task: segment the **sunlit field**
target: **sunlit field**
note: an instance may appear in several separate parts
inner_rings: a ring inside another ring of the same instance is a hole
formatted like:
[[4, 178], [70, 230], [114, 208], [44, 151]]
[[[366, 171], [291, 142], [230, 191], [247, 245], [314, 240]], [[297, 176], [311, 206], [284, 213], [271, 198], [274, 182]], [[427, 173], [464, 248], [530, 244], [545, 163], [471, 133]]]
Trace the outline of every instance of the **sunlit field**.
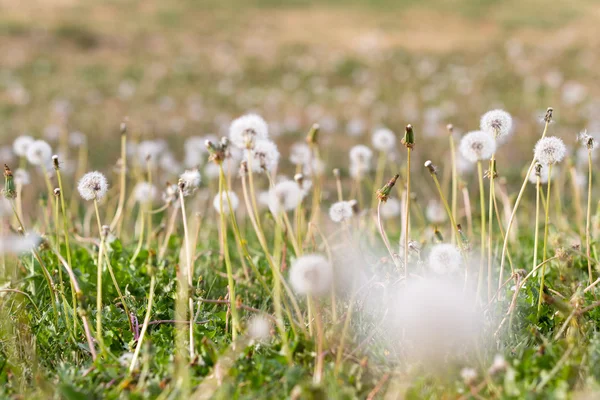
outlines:
[[97, 4], [64, 0], [24, 4], [0, 3], [0, 154], [5, 180], [0, 207], [0, 397], [14, 399], [510, 399], [600, 399], [600, 274], [599, 261], [600, 207], [597, 149], [600, 144], [600, 37], [597, 33], [600, 9], [592, 0], [550, 5], [541, 1], [375, 1], [343, 0], [154, 2], [112, 1]]

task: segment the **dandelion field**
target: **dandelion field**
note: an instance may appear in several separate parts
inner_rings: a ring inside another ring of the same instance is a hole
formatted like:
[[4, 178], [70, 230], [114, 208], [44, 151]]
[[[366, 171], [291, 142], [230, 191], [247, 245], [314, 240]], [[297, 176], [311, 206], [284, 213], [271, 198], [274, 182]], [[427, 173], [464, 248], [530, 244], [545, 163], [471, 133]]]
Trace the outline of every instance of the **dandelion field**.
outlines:
[[584, 0], [551, 9], [538, 1], [477, 3], [435, 1], [427, 7], [414, 2], [294, 1], [282, 6], [268, 0], [219, 2], [108, 2], [104, 4], [79, 4], [67, 1], [0, 6], [0, 47], [6, 56], [0, 63], [0, 153], [5, 181], [0, 207], [0, 398], [22, 399], [336, 398], [384, 399], [592, 399], [600, 397], [600, 275], [599, 260], [600, 202], [596, 167], [600, 125], [597, 77], [600, 43], [595, 34], [599, 7]]

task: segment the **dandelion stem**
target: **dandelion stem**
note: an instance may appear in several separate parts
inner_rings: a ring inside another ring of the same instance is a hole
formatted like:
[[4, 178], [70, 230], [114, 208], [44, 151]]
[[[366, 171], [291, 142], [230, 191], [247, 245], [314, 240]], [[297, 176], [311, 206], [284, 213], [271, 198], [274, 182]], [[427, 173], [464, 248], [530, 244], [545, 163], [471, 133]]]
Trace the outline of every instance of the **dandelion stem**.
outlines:
[[533, 265], [534, 269], [537, 264], [538, 247], [539, 227], [539, 211], [540, 205], [541, 177], [538, 175], [536, 178], [536, 194], [535, 229], [534, 234]]
[[480, 207], [481, 221], [480, 226], [481, 230], [480, 249], [480, 264], [478, 280], [477, 291], [477, 298], [479, 298], [483, 282], [485, 259], [486, 240], [485, 236], [486, 232], [485, 205], [485, 198], [482, 165], [481, 160], [477, 160], [477, 165], [479, 186], [480, 202]]
[[[156, 280], [154, 272], [149, 272], [151, 275], [148, 302], [145, 316], [140, 334], [132, 359], [129, 369], [129, 373], [133, 372], [137, 363], [137, 361], [148, 326], [150, 319], [153, 303]], [[149, 267], [151, 271], [153, 267]]]
[[[406, 195], [405, 216], [404, 239], [404, 277], [406, 278], [408, 275], [408, 245], [409, 241], [410, 219], [410, 175], [411, 153], [411, 147], [407, 147], [407, 160], [406, 183]], [[439, 182], [437, 184], [439, 189]], [[435, 179], [437, 183], [437, 177]]]
[[99, 232], [101, 239], [98, 253], [97, 274], [97, 302], [96, 329], [97, 339], [102, 349], [104, 350], [103, 334], [102, 329], [102, 311], [103, 307], [102, 298], [102, 275], [104, 251], [105, 237], [102, 232], [102, 227], [99, 212], [97, 199], [95, 196], [93, 200]]
[[125, 203], [126, 187], [127, 152], [126, 150], [127, 148], [127, 135], [122, 128], [121, 141], [121, 161], [120, 176], [119, 197], [117, 209], [113, 218], [110, 225], [110, 229], [114, 231], [116, 227], [118, 236], [120, 236], [122, 227], [122, 216]]
[[592, 150], [590, 147], [588, 150], [588, 192], [587, 201], [586, 224], [586, 249], [587, 263], [589, 279], [590, 284], [594, 283], [593, 282], [593, 278], [591, 262], [590, 237], [590, 226], [591, 216], [592, 194]]
[[[551, 181], [552, 165], [551, 163], [548, 167], [548, 173], [547, 194], [546, 198], [547, 202], [547, 206], [545, 212], [544, 242], [543, 247], [543, 252], [542, 257], [545, 262], [547, 258], [547, 246], [548, 238], [549, 218]], [[545, 272], [546, 266], [544, 265], [541, 272], [540, 281], [540, 286], [538, 302], [537, 313], [537, 317], [539, 318], [541, 310], [542, 299], [543, 295], [545, 279]]]
[[495, 191], [494, 185], [495, 177], [495, 153], [490, 160], [490, 164], [489, 177], [490, 181], [489, 188], [489, 203], [488, 226], [488, 248], [487, 246], [488, 254], [488, 266], [487, 270], [488, 290], [488, 299], [492, 299], [491, 298], [493, 294], [492, 284], [493, 280], [492, 271], [492, 264], [493, 242], [493, 203], [495, 195], [494, 191]]
[[[452, 215], [456, 221], [457, 215], [457, 208], [458, 186], [458, 181], [456, 161], [456, 155], [454, 139], [452, 132], [452, 129], [449, 129], [449, 140], [451, 159], [451, 205]], [[455, 235], [455, 231], [452, 229], [452, 242], [459, 239]]]

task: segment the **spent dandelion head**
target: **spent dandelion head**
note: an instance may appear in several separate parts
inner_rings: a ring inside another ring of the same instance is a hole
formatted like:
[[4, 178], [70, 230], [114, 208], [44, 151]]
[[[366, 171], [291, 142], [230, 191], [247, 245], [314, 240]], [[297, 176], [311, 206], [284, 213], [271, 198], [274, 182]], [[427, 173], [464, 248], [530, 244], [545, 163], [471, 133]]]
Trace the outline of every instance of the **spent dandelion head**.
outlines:
[[496, 142], [490, 133], [483, 131], [473, 131], [464, 135], [461, 140], [459, 147], [462, 156], [469, 161], [473, 163], [483, 160], [490, 159], [496, 150]]
[[93, 171], [85, 174], [80, 180], [78, 184], [78, 189], [80, 196], [84, 199], [89, 201], [94, 199], [101, 200], [106, 194], [108, 190], [108, 183], [106, 177], [101, 173], [97, 171]]
[[180, 182], [184, 183], [184, 188], [183, 192], [184, 196], [190, 195], [200, 186], [201, 180], [201, 176], [200, 172], [196, 169], [186, 170], [186, 171], [180, 175]]
[[480, 129], [485, 132], [491, 133], [495, 138], [499, 138], [504, 137], [510, 134], [512, 129], [512, 119], [511, 115], [507, 112], [503, 110], [499, 109], [495, 109], [487, 112], [481, 117], [480, 124]]
[[251, 163], [253, 172], [263, 173], [264, 172], [272, 172], [278, 165], [280, 154], [276, 145], [273, 141], [267, 140], [258, 140], [251, 151], [247, 152], [244, 156], [246, 161], [248, 161], [248, 154], [252, 158]]
[[577, 139], [578, 142], [589, 150], [594, 150], [597, 146], [597, 142], [593, 135], [589, 134], [588, 134], [586, 130], [584, 130], [578, 134]]
[[231, 124], [229, 130], [229, 138], [234, 145], [240, 148], [252, 149], [258, 140], [266, 140], [268, 137], [268, 125], [262, 117], [256, 114], [247, 114], [234, 120]]
[[136, 202], [143, 204], [147, 204], [152, 203], [155, 198], [157, 197], [158, 191], [154, 185], [147, 182], [140, 182], [136, 184], [133, 190], [133, 196]]
[[535, 158], [539, 163], [547, 165], [553, 165], [562, 161], [566, 154], [566, 148], [563, 141], [557, 137], [552, 136], [543, 138], [538, 141], [535, 146], [534, 151]]
[[300, 204], [303, 198], [303, 191], [296, 181], [285, 180], [276, 184], [269, 190], [268, 205], [272, 214], [277, 215], [280, 213], [293, 210]]
[[333, 270], [331, 265], [327, 259], [321, 255], [317, 254], [307, 254], [294, 260], [290, 269], [290, 282], [295, 291], [301, 295], [321, 296], [327, 294], [330, 290], [333, 278]]

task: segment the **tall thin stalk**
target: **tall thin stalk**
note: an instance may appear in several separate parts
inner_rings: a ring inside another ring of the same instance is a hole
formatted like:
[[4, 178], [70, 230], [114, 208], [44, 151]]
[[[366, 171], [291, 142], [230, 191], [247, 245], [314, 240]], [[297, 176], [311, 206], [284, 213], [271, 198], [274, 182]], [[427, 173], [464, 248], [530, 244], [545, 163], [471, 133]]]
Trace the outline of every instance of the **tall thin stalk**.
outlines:
[[486, 232], [485, 201], [485, 192], [484, 188], [483, 177], [482, 164], [480, 160], [476, 162], [477, 164], [479, 186], [480, 202], [480, 214], [481, 218], [480, 227], [480, 264], [477, 288], [477, 298], [479, 298], [483, 281], [485, 260], [486, 238], [485, 236]]
[[[543, 261], [547, 261], [547, 252], [549, 220], [549, 216], [551, 188], [551, 183], [552, 163], [548, 167], [548, 173], [547, 194], [546, 198], [547, 204], [545, 211], [544, 242], [543, 247]], [[540, 279], [540, 285], [538, 302], [537, 313], [538, 319], [540, 314], [543, 295], [545, 279], [546, 264], [542, 268]]]
[[125, 204], [126, 186], [127, 157], [127, 126], [125, 122], [123, 122], [120, 127], [121, 135], [121, 155], [119, 197], [117, 209], [113, 218], [110, 224], [110, 228], [113, 232], [116, 229], [118, 235], [120, 236], [122, 225], [122, 221], [123, 209]]
[[[593, 142], [588, 144], [588, 193], [587, 200], [586, 223], [586, 249], [587, 263], [589, 279], [590, 284], [594, 283], [593, 282], [593, 276], [591, 262], [590, 230], [591, 213], [592, 201], [592, 156]], [[592, 137], [591, 141], [595, 140]]]
[[495, 168], [495, 153], [490, 160], [489, 179], [490, 179], [489, 190], [488, 236], [487, 238], [488, 242], [487, 251], [488, 249], [488, 266], [487, 270], [488, 290], [488, 300], [492, 298], [493, 292], [492, 284], [493, 280], [492, 271], [493, 238], [493, 213], [494, 209], [493, 205], [495, 193], [494, 194]]
[[408, 249], [410, 225], [410, 178], [411, 156], [411, 152], [415, 142], [412, 125], [406, 125], [405, 135], [401, 143], [407, 148], [406, 192], [405, 217], [404, 236], [404, 277], [408, 277]]

